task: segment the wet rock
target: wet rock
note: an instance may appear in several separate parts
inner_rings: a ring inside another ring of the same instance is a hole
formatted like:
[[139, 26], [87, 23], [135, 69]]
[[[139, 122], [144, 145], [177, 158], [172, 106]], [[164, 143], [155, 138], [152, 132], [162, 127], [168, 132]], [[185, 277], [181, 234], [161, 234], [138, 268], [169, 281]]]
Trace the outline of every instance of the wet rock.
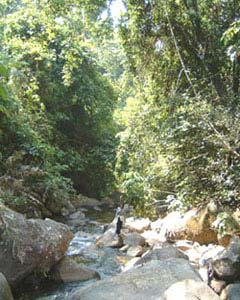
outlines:
[[[103, 300], [123, 300], [127, 299], [136, 300], [147, 300], [145, 299], [157, 300], [162, 299], [165, 292], [170, 286], [179, 281], [186, 279], [192, 279], [197, 281], [201, 281], [198, 275], [187, 261], [183, 259], [176, 259], [174, 258], [163, 261], [154, 261], [136, 269], [131, 269], [131, 270], [120, 274], [111, 278], [108, 278], [92, 284], [85, 288], [75, 292], [74, 294], [69, 297], [69, 300], [96, 300], [94, 299]], [[211, 298], [211, 300], [219, 299], [217, 298]]]
[[112, 241], [116, 235], [116, 229], [112, 226], [106, 230], [103, 234], [98, 237], [97, 236], [96, 242], [96, 246], [101, 247], [105, 247], [109, 246], [112, 242]]
[[16, 287], [22, 280], [33, 272], [40, 273], [45, 273], [64, 256], [70, 242], [72, 235], [67, 226], [49, 219], [44, 220], [32, 219], [27, 219], [22, 215], [11, 210], [2, 205], [0, 207], [0, 233], [1, 237], [0, 250], [0, 270], [5, 276], [11, 286]]
[[82, 211], [79, 211], [75, 212], [70, 215], [69, 215], [67, 223], [70, 226], [77, 227], [82, 226], [86, 224], [87, 220], [84, 213]]
[[53, 270], [51, 272], [51, 276], [54, 280], [59, 281], [66, 283], [80, 281], [84, 281], [96, 278], [100, 280], [100, 275], [95, 271], [88, 268], [84, 267], [81, 266], [72, 259], [68, 257], [64, 257], [58, 264], [54, 266]]
[[3, 300], [13, 300], [13, 298], [11, 290], [9, 285], [5, 277], [1, 272], [0, 275], [0, 299]]
[[150, 229], [151, 222], [150, 221], [147, 217], [147, 219], [143, 218], [138, 218], [130, 217], [132, 218], [127, 218], [125, 223], [125, 227], [129, 229], [131, 231], [141, 233], [145, 231], [146, 230]]
[[80, 219], [84, 219], [85, 218], [85, 214], [80, 210], [78, 211], [77, 211], [69, 215], [69, 219], [71, 220]]
[[196, 281], [194, 280], [183, 280], [185, 281], [178, 282], [172, 285], [164, 294], [164, 300], [197, 300], [195, 299], [202, 300], [220, 300], [220, 299], [205, 283]]
[[123, 240], [121, 236], [122, 235], [115, 235], [112, 241], [109, 246], [109, 247], [114, 248], [121, 248], [123, 245]]
[[123, 245], [123, 240], [121, 236], [116, 234], [116, 229], [115, 227], [111, 227], [102, 235], [96, 239], [96, 246], [99, 247], [106, 247], [121, 248]]
[[222, 292], [220, 296], [221, 300], [239, 300], [240, 298], [240, 284], [238, 283], [234, 284], [231, 284], [226, 287]]
[[168, 259], [179, 258], [184, 259], [188, 259], [188, 258], [185, 254], [181, 252], [175, 247], [170, 245], [167, 245], [163, 247], [164, 248], [150, 250], [143, 255], [137, 262], [136, 265], [144, 264], [150, 261], [154, 260], [158, 260], [163, 261]]
[[137, 246], [143, 246], [147, 243], [146, 242], [145, 238], [138, 233], [134, 232], [132, 233], [130, 233], [123, 236], [123, 241], [124, 245]]

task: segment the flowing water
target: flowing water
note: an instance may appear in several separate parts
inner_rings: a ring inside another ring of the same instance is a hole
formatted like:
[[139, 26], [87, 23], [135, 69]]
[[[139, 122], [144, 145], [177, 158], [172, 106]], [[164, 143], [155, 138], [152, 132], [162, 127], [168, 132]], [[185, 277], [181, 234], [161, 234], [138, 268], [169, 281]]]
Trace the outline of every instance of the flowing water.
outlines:
[[[95, 245], [96, 238], [104, 232], [105, 225], [111, 223], [115, 213], [108, 210], [104, 212], [85, 212], [88, 218], [85, 226], [75, 233], [74, 237], [69, 246], [66, 255], [72, 257], [77, 262], [83, 266], [96, 270], [100, 275], [101, 279], [106, 277], [115, 275], [121, 271], [121, 266], [122, 256], [117, 249], [107, 248], [97, 248]], [[76, 290], [93, 282], [93, 279], [85, 282], [79, 282], [57, 285], [52, 283], [48, 286], [36, 291], [23, 294], [18, 300], [64, 300], [68, 299], [68, 295]]]

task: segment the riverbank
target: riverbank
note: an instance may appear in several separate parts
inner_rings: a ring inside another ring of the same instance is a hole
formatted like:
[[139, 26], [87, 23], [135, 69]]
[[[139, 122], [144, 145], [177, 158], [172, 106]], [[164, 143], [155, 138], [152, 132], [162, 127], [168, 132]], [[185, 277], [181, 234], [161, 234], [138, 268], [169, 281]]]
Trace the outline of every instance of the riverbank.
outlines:
[[[156, 299], [156, 295], [164, 299], [166, 292], [180, 282], [184, 282], [184, 286], [188, 289], [199, 288], [209, 291], [211, 300], [221, 295], [222, 299], [235, 299], [224, 295], [229, 295], [232, 283], [236, 291], [236, 284], [240, 278], [240, 271], [238, 267], [238, 262], [240, 255], [240, 239], [232, 234], [232, 238], [224, 239], [225, 245], [209, 221], [209, 212], [205, 208], [201, 210], [192, 210], [184, 214], [176, 211], [154, 221], [147, 219], [124, 215], [123, 226], [119, 235], [116, 234], [115, 206], [101, 206], [94, 204], [90, 207], [80, 207], [65, 218], [68, 226], [48, 220], [43, 221], [27, 220], [22, 216], [17, 215], [21, 220], [22, 224], [32, 224], [40, 222], [43, 232], [54, 233], [53, 225], [75, 234], [65, 242], [65, 249], [59, 257], [57, 248], [51, 252], [58, 259], [46, 273], [32, 272], [21, 281], [21, 288], [13, 289], [15, 300], [62, 300], [69, 299], [73, 300], [84, 299], [90, 300], [95, 298], [109, 300], [134, 299], [135, 295], [140, 299], [144, 299], [148, 292], [150, 299]], [[11, 248], [16, 250], [23, 263], [29, 263], [26, 244], [19, 244], [23, 247]], [[62, 240], [62, 235], [55, 231], [54, 238]], [[37, 238], [31, 226], [30, 236]], [[45, 240], [41, 237], [40, 241], [47, 245], [47, 234]], [[33, 241], [29, 239], [27, 245], [33, 245]], [[37, 247], [33, 247], [31, 251], [35, 254]], [[14, 212], [11, 212], [12, 216], [17, 220]], [[142, 286], [146, 288], [146, 292], [142, 290]], [[166, 271], [158, 272], [159, 268]], [[199, 296], [193, 293], [193, 297]], [[114, 289], [115, 295], [111, 294]], [[188, 280], [192, 280], [188, 285]], [[182, 296], [186, 292], [182, 291]], [[184, 298], [188, 300], [192, 298]]]

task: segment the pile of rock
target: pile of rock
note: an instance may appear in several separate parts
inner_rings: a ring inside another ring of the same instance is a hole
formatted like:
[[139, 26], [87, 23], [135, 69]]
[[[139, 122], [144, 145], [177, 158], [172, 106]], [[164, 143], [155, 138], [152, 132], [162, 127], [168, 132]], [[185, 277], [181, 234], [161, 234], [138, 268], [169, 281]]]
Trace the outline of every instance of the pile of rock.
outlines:
[[214, 293], [210, 287], [202, 281], [199, 275], [189, 262], [177, 249], [173, 249], [170, 244], [166, 249], [159, 249], [149, 253], [147, 257], [129, 270], [114, 277], [108, 278], [92, 284], [89, 286], [74, 293], [70, 298], [72, 300], [91, 300], [96, 299], [103, 300], [122, 300], [126, 299], [137, 300], [143, 300], [147, 299], [156, 300], [174, 300], [178, 299], [191, 300], [197, 299], [204, 300], [219, 300], [220, 298]]
[[[98, 295], [97, 299], [134, 299], [164, 299], [168, 300], [173, 299], [210, 299], [235, 300], [240, 299], [240, 258], [240, 241], [239, 237], [233, 237], [227, 248], [217, 244], [219, 240], [218, 234], [211, 226], [213, 221], [207, 209], [202, 211], [193, 210], [184, 215], [177, 212], [171, 213], [162, 219], [152, 222], [148, 219], [136, 218], [127, 218], [120, 235], [116, 235], [116, 219], [112, 222], [106, 232], [96, 240], [96, 244], [100, 247], [118, 247], [128, 256], [133, 257], [123, 268], [123, 273], [113, 279], [108, 279], [95, 284], [90, 288], [73, 295], [71, 299], [91, 300]], [[187, 272], [188, 268], [192, 270], [194, 277]], [[144, 292], [140, 286], [144, 286]]]
[[240, 240], [237, 236], [231, 240], [231, 242], [228, 247], [216, 255], [205, 262], [208, 269], [209, 275], [209, 284], [212, 288], [217, 294], [221, 295], [221, 299], [225, 300], [229, 299], [233, 300], [234, 299], [240, 299], [240, 283], [239, 285], [240, 279]]
[[[88, 280], [94, 278], [99, 279], [99, 274], [95, 271], [79, 265], [72, 259], [65, 256], [68, 247], [73, 235], [67, 226], [61, 223], [48, 219], [43, 220], [39, 219], [26, 219], [23, 215], [12, 210], [0, 204], [0, 295], [0, 299], [9, 300], [13, 300], [11, 289], [15, 292], [23, 291], [27, 288], [31, 288], [32, 283], [35, 289], [39, 285], [44, 285], [45, 281], [71, 282]], [[74, 220], [79, 218], [81, 225], [84, 215], [80, 212], [70, 215], [70, 221], [74, 223]]]

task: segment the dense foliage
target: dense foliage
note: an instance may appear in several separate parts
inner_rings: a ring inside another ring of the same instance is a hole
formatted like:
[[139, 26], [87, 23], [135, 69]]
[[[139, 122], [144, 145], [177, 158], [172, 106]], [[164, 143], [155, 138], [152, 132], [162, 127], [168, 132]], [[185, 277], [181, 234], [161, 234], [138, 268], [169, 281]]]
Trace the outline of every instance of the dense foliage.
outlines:
[[210, 1], [186, 0], [157, 1], [125, 0], [127, 11], [121, 22], [121, 35], [131, 68], [137, 79], [135, 96], [128, 99], [126, 107], [123, 112], [127, 129], [120, 134], [121, 140], [119, 148], [117, 169], [120, 186], [125, 191], [127, 200], [142, 208], [152, 207], [152, 203], [168, 203], [187, 207], [197, 204], [202, 204], [212, 200], [230, 205], [238, 205], [240, 184], [239, 179], [240, 172], [239, 131], [239, 72], [240, 68], [239, 49], [239, 1]]
[[[98, 42], [96, 35], [100, 29], [111, 34], [110, 22], [97, 21], [100, 13], [105, 7], [105, 1], [78, 1], [74, 2], [63, 1], [59, 7], [59, 1], [11, 1], [2, 6], [1, 26], [2, 30], [2, 50], [8, 63], [1, 70], [3, 83], [0, 90], [2, 102], [1, 107], [1, 162], [0, 169], [1, 175], [9, 174], [21, 187], [12, 195], [14, 189], [6, 183], [7, 179], [2, 176], [2, 185], [10, 189], [1, 196], [4, 201], [21, 203], [30, 202], [30, 208], [34, 202], [43, 202], [45, 207], [57, 212], [64, 206], [64, 202], [74, 193], [73, 187], [78, 191], [91, 196], [101, 196], [111, 190], [113, 183], [113, 173], [115, 138], [115, 127], [112, 116], [116, 100], [114, 89], [108, 79], [102, 75], [102, 70], [98, 64], [94, 50], [97, 46]], [[4, 83], [9, 91], [9, 96], [6, 95]]]
[[37, 206], [41, 206], [42, 214], [60, 213], [77, 191], [90, 196], [101, 197], [118, 187], [125, 199], [141, 211], [152, 211], [153, 204], [186, 207], [207, 203], [211, 200], [231, 206], [238, 206], [240, 183], [240, 141], [239, 134], [240, 122], [239, 95], [240, 61], [240, 5], [238, 1], [210, 0], [124, 0], [125, 11], [119, 24], [111, 19], [110, 8], [112, 1], [80, 0], [68, 1], [42, 0], [2, 1], [0, 25], [0, 141], [1, 145], [0, 182], [0, 196], [2, 200], [22, 210], [27, 207], [27, 213]]

